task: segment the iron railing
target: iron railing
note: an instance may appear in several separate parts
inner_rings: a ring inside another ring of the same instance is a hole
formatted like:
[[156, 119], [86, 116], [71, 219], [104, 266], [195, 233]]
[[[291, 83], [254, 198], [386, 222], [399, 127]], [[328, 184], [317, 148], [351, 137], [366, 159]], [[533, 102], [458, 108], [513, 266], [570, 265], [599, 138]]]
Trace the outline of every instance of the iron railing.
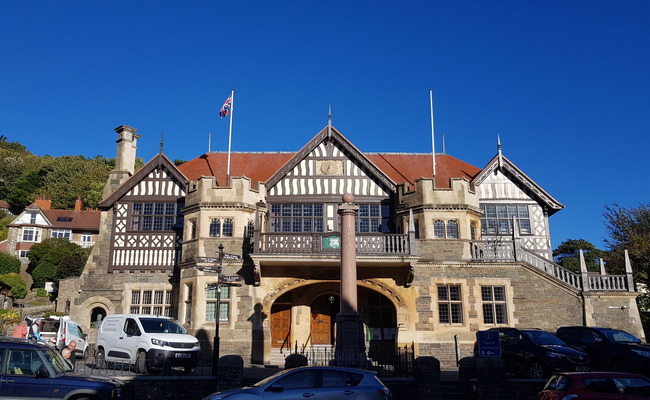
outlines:
[[[254, 253], [261, 254], [334, 254], [340, 252], [341, 234], [337, 232], [328, 232], [326, 233], [256, 233], [254, 239]], [[356, 246], [357, 254], [366, 255], [408, 255], [412, 253], [410, 240], [408, 234], [396, 234], [356, 233]]]
[[616, 275], [592, 273], [577, 273], [567, 269], [521, 246], [514, 240], [486, 240], [470, 242], [471, 261], [482, 262], [523, 262], [577, 289], [587, 291], [634, 291], [635, 289], [630, 283], [632, 278], [627, 275]]

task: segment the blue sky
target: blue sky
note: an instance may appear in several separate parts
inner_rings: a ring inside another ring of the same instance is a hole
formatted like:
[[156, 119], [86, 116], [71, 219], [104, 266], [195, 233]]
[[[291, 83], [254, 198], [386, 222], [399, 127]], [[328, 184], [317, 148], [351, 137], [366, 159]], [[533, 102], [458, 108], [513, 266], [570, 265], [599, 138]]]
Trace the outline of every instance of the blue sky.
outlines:
[[504, 154], [567, 208], [551, 217], [553, 248], [569, 238], [584, 238], [602, 248], [605, 235], [603, 213], [605, 203], [633, 207], [650, 200], [648, 185], [640, 181], [647, 171], [650, 122], [650, 2], [645, 0], [613, 1], [337, 1], [67, 1], [29, 1], [7, 0], [0, 2], [0, 134], [22, 143], [34, 154], [115, 157], [115, 127], [124, 124], [137, 128], [141, 136], [137, 153], [147, 161], [157, 153], [162, 132], [168, 157], [187, 161], [207, 151], [209, 131], [213, 133], [212, 150], [227, 150], [228, 120], [219, 118], [218, 111], [231, 89], [235, 89], [232, 151], [296, 151], [326, 125], [328, 108], [332, 105], [333, 125], [364, 152], [431, 152], [429, 89], [434, 91], [437, 151], [442, 151], [443, 133], [447, 153], [481, 168], [496, 154], [497, 134], [501, 137]]

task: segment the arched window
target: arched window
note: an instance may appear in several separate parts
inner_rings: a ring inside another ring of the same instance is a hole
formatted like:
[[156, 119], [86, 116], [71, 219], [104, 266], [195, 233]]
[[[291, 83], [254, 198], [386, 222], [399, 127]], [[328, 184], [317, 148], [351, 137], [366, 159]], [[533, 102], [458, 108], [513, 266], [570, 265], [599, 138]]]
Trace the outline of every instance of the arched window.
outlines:
[[436, 220], [435, 222], [434, 220], [434, 238], [439, 239], [444, 239], [445, 237], [445, 226], [444, 222], [440, 220]]
[[476, 224], [475, 222], [471, 222], [470, 227], [470, 236], [471, 240], [476, 240]]
[[458, 225], [457, 221], [452, 220], [447, 222], [446, 237], [449, 239], [458, 239]]
[[220, 237], [221, 235], [221, 220], [219, 219], [212, 219], [210, 223], [209, 234], [210, 237]]

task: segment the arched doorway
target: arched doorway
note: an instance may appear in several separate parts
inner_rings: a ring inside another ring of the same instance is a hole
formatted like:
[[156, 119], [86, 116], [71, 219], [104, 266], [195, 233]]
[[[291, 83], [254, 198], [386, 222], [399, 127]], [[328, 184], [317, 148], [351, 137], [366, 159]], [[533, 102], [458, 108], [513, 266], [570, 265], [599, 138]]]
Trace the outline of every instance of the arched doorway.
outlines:
[[274, 348], [278, 348], [289, 347], [291, 343], [291, 310], [292, 306], [290, 292], [283, 295], [272, 305], [270, 322], [271, 328], [271, 346]]
[[334, 335], [335, 327], [334, 320], [340, 308], [340, 298], [338, 295], [331, 294], [327, 295], [322, 295], [313, 300], [311, 304], [311, 343], [314, 345], [330, 345], [334, 344]]

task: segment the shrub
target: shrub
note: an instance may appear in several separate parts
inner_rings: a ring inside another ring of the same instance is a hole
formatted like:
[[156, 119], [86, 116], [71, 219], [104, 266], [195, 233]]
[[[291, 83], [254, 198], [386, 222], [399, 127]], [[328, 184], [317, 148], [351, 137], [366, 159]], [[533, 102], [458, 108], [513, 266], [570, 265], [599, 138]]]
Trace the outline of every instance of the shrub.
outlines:
[[50, 281], [54, 281], [56, 276], [57, 268], [53, 263], [47, 261], [43, 261], [38, 264], [38, 266], [32, 271], [33, 285], [34, 288], [44, 288], [46, 282]]
[[19, 259], [8, 254], [0, 252], [0, 275], [11, 273], [20, 273], [21, 263]]
[[28, 292], [26, 282], [16, 273], [10, 273], [8, 274], [0, 275], [0, 285], [8, 288], [12, 295], [14, 299], [21, 299], [26, 297]]

